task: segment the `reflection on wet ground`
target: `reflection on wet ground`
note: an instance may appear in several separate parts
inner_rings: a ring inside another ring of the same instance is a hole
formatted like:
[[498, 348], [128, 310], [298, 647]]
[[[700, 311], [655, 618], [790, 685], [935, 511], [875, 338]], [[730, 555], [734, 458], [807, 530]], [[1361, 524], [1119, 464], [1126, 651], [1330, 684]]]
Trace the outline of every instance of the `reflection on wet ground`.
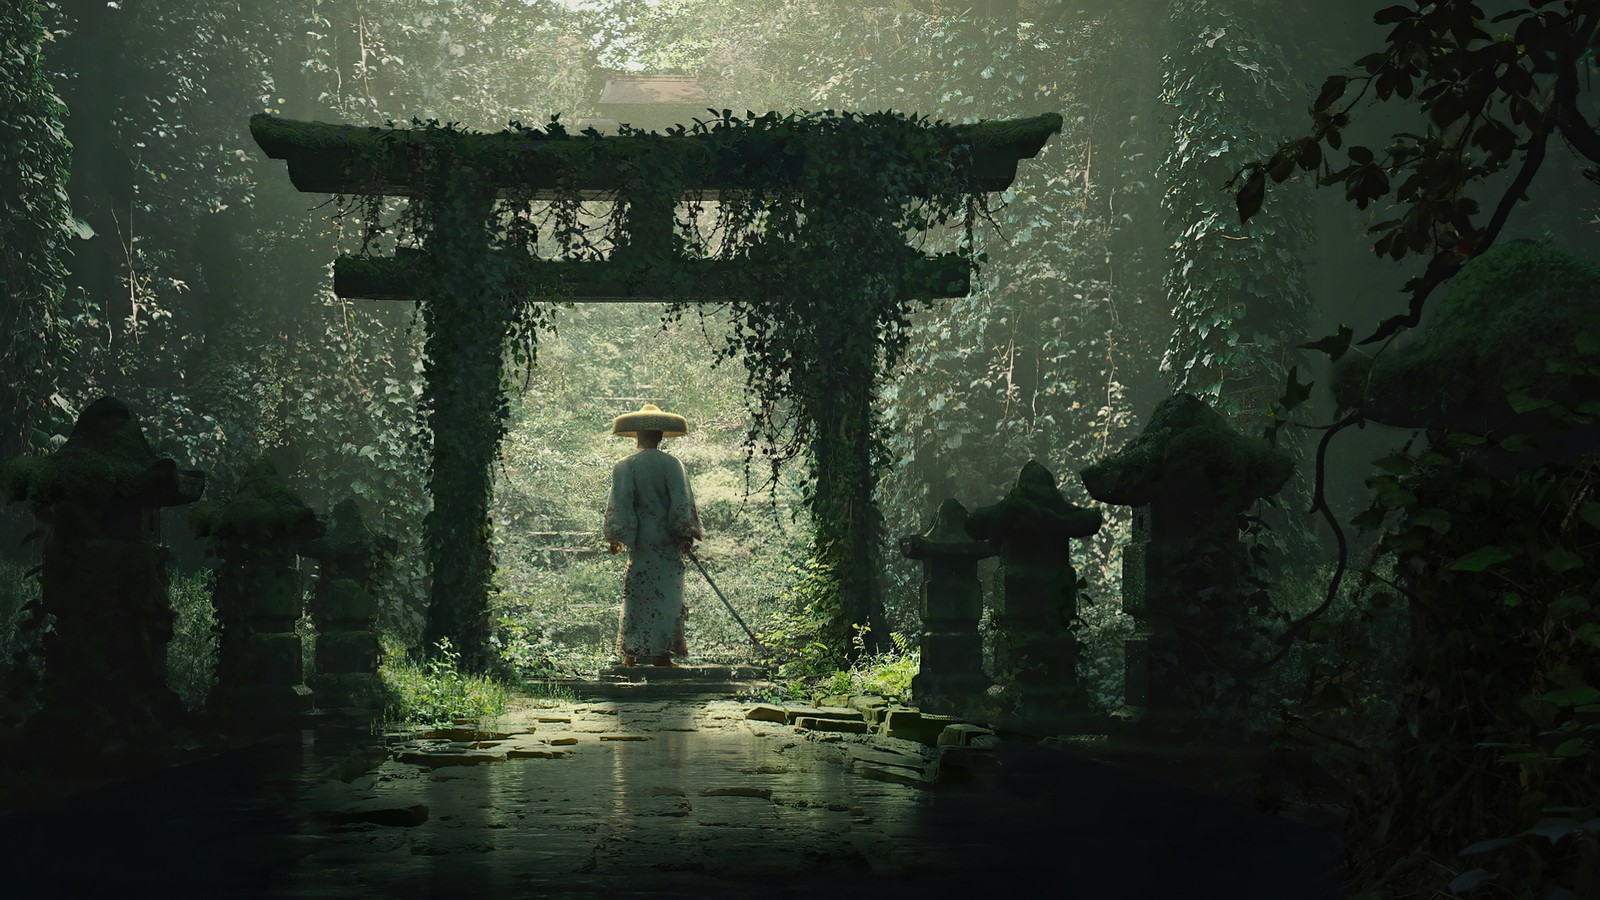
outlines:
[[[1316, 832], [1044, 748], [1007, 743], [996, 751], [998, 764], [967, 786], [932, 789], [861, 778], [837, 762], [837, 747], [797, 735], [785, 726], [745, 722], [732, 704], [577, 705], [546, 712], [533, 735], [571, 752], [565, 756], [426, 768], [390, 760], [357, 777], [365, 763], [345, 766], [349, 783], [322, 777], [362, 754], [355, 737], [308, 731], [0, 821], [0, 844], [13, 859], [27, 860], [21, 896], [68, 896], [105, 888], [186, 896], [389, 897], [651, 896], [722, 897], [830, 895], [943, 896], [952, 891], [1046, 890], [1056, 897], [1334, 897], [1324, 878], [1332, 852]], [[428, 812], [421, 824], [379, 824], [333, 813], [342, 808], [403, 810], [421, 803]]]

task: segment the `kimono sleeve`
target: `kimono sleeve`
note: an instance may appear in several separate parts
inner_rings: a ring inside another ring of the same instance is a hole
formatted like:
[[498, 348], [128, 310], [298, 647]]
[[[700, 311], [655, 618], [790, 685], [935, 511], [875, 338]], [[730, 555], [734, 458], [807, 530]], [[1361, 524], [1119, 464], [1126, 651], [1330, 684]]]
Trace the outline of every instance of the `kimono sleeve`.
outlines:
[[671, 487], [671, 507], [669, 516], [670, 532], [676, 539], [697, 538], [703, 537], [697, 509], [686, 472], [681, 462], [674, 459], [675, 482]]
[[635, 504], [632, 474], [625, 461], [613, 467], [611, 489], [604, 517], [603, 534], [606, 541], [621, 543], [631, 548], [636, 542], [638, 526]]

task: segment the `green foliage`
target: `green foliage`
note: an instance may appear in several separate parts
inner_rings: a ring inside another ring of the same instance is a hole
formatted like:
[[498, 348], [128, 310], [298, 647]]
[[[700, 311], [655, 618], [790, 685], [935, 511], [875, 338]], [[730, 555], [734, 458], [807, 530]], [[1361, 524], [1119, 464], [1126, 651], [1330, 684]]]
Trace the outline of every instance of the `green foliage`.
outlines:
[[[1485, 878], [1525, 888], [1516, 897], [1541, 897], [1558, 888], [1581, 892], [1593, 888], [1594, 839], [1580, 824], [1595, 815], [1594, 798], [1600, 795], [1600, 725], [1593, 714], [1600, 710], [1600, 609], [1592, 602], [1592, 571], [1578, 560], [1593, 558], [1600, 531], [1582, 511], [1592, 488], [1592, 462], [1524, 468], [1511, 477], [1490, 476], [1474, 460], [1528, 441], [1526, 434], [1494, 439], [1434, 431], [1427, 451], [1399, 453], [1383, 462], [1392, 472], [1373, 477], [1390, 488], [1378, 491], [1366, 526], [1382, 529], [1382, 547], [1398, 555], [1413, 622], [1413, 651], [1407, 658], [1398, 699], [1403, 730], [1388, 782], [1364, 800], [1363, 821], [1389, 805], [1396, 811], [1390, 827], [1354, 842], [1361, 873], [1380, 865], [1413, 881], [1426, 878], [1427, 856], [1454, 858], [1459, 850]], [[1389, 856], [1398, 845], [1417, 849], [1398, 869]], [[1547, 842], [1533, 839], [1541, 829], [1554, 829]], [[1470, 797], [1462, 797], [1462, 784], [1475, 785]]]
[[43, 672], [43, 639], [46, 629], [40, 615], [38, 582], [21, 563], [0, 562], [0, 723], [18, 724], [37, 708], [37, 691]]
[[[1307, 770], [1322, 775], [1317, 791], [1331, 786], [1339, 792], [1328, 801], [1340, 805], [1371, 788], [1375, 761], [1394, 751], [1403, 667], [1410, 650], [1410, 627], [1403, 597], [1389, 586], [1393, 581], [1393, 556], [1374, 557], [1356, 582], [1345, 582], [1330, 608], [1313, 622], [1306, 640], [1291, 646], [1282, 662], [1265, 673], [1257, 683], [1245, 723], [1253, 731], [1272, 735], [1274, 748], [1307, 760]], [[1272, 587], [1273, 605], [1296, 619], [1309, 613], [1324, 602], [1331, 564], [1296, 573]]]
[[783, 598], [783, 606], [759, 634], [762, 643], [775, 653], [779, 664], [775, 676], [776, 681], [785, 685], [785, 691], [797, 695], [808, 685], [824, 679], [830, 679], [850, 667], [846, 652], [848, 638], [837, 633], [835, 623], [840, 619], [839, 592], [831, 572], [824, 562], [810, 556], [790, 569], [791, 585]]
[[505, 714], [511, 694], [510, 689], [488, 676], [463, 671], [461, 656], [446, 639], [441, 640], [426, 661], [418, 664], [409, 658], [404, 647], [391, 637], [386, 637], [380, 673], [390, 696], [385, 711], [386, 721], [395, 725], [421, 727], [448, 724], [457, 719], [469, 719], [484, 725]]
[[215, 683], [218, 657], [218, 635], [212, 598], [216, 574], [207, 568], [192, 572], [172, 575], [168, 589], [168, 601], [173, 614], [173, 637], [167, 648], [167, 682], [191, 712], [200, 711]]
[[[1417, 325], [1429, 294], [1456, 274], [1466, 260], [1490, 248], [1545, 162], [1548, 144], [1556, 135], [1591, 164], [1600, 166], [1600, 143], [1593, 118], [1578, 99], [1596, 65], [1594, 47], [1600, 23], [1587, 2], [1520, 1], [1486, 22], [1484, 10], [1467, 0], [1387, 7], [1374, 15], [1376, 24], [1391, 26], [1382, 49], [1355, 62], [1361, 74], [1328, 76], [1313, 106], [1312, 132], [1281, 144], [1268, 160], [1249, 163], [1240, 170], [1239, 212], [1245, 220], [1260, 211], [1267, 177], [1281, 183], [1298, 170], [1316, 173], [1323, 184], [1344, 186], [1346, 197], [1361, 209], [1393, 199], [1394, 212], [1372, 226], [1375, 254], [1397, 260], [1416, 254], [1429, 259], [1424, 272], [1408, 280], [1409, 312], [1385, 320], [1365, 344]], [[1342, 146], [1352, 112], [1370, 91], [1378, 101], [1398, 100], [1412, 104], [1426, 117], [1426, 126], [1396, 135], [1382, 152], [1363, 145]], [[1522, 162], [1486, 222], [1472, 187], [1509, 168], [1519, 152]], [[1341, 167], [1333, 158], [1341, 149], [1348, 162]]]
[[[911, 682], [920, 669], [920, 651], [908, 637], [898, 632], [891, 634], [887, 648], [881, 651], [868, 650], [868, 626], [855, 624], [851, 640], [854, 652], [850, 658], [818, 640], [803, 644], [779, 667], [770, 696], [773, 701], [810, 701], [820, 697], [837, 696], [876, 695], [893, 702], [909, 702], [911, 698]], [[775, 641], [795, 636], [781, 627], [763, 638]]]
[[1180, 48], [1166, 60], [1163, 100], [1176, 111], [1173, 141], [1160, 169], [1165, 186], [1163, 201], [1173, 253], [1165, 284], [1175, 324], [1161, 366], [1176, 390], [1196, 393], [1234, 416], [1249, 408], [1264, 414], [1267, 404], [1261, 389], [1279, 382], [1289, 364], [1288, 341], [1302, 333], [1310, 305], [1298, 255], [1311, 242], [1308, 204], [1280, 204], [1248, 228], [1234, 224], [1231, 201], [1221, 187], [1241, 162], [1259, 157], [1282, 127], [1283, 111], [1293, 100], [1284, 89], [1289, 68], [1276, 47], [1262, 33], [1262, 25], [1214, 0], [1188, 0], [1175, 6], [1174, 22], [1180, 31]]
[[47, 77], [44, 60], [45, 42], [55, 37], [45, 30], [40, 13], [45, 4], [32, 0], [19, 0], [0, 11], [0, 46], [7, 50], [0, 58], [0, 208], [5, 212], [0, 218], [0, 386], [0, 459], [45, 442], [50, 398], [57, 388], [56, 369], [66, 338], [62, 325], [65, 288], [65, 260], [72, 237], [93, 234], [81, 220], [73, 217], [65, 188], [72, 154], [61, 123], [66, 111]]
[[[1150, 104], [1129, 103], [1129, 96], [1154, 95], [1155, 38], [1141, 10], [1125, 4], [1083, 23], [1050, 21], [1058, 17], [1034, 9], [1014, 31], [984, 16], [867, 10], [829, 22], [839, 34], [808, 45], [808, 68], [830, 74], [816, 96], [833, 106], [914, 108], [957, 122], [1051, 111], [1062, 114], [1064, 126], [1000, 197], [1002, 205], [976, 224], [974, 249], [986, 260], [969, 296], [914, 312], [904, 361], [879, 397], [890, 469], [878, 493], [890, 535], [921, 532], [941, 500], [956, 496], [971, 507], [999, 499], [1028, 458], [1064, 473], [1120, 444], [1136, 425], [1132, 404], [1139, 389], [1154, 386], [1151, 342], [1167, 327], [1160, 297], [1159, 209], [1147, 159], [1165, 135]], [[917, 565], [890, 558], [886, 610], [894, 631], [916, 629]], [[1120, 552], [1109, 528], [1091, 539], [1098, 562], [1118, 560]], [[1064, 478], [1063, 489], [1076, 504], [1088, 502], [1075, 478]], [[860, 53], [835, 53], [837, 47], [860, 47]], [[1093, 565], [1094, 573], [1117, 571], [1114, 566]]]

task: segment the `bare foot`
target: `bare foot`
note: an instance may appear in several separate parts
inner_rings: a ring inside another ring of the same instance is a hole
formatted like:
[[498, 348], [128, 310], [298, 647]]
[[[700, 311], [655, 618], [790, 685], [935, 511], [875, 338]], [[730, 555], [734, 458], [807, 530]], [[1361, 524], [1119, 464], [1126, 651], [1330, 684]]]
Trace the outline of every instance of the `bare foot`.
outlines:
[[676, 667], [677, 665], [668, 653], [653, 658], [652, 665], [660, 667]]
[[636, 665], [636, 661], [635, 657], [629, 656], [624, 656], [621, 664], [625, 667], [631, 667]]

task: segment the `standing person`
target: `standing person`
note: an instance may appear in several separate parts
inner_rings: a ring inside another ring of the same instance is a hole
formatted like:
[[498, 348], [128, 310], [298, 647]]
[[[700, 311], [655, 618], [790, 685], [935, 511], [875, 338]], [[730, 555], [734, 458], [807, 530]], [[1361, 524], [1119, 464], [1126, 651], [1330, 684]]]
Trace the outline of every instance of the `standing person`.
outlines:
[[649, 658], [655, 666], [674, 666], [673, 657], [688, 656], [685, 638], [684, 557], [703, 535], [687, 476], [680, 461], [658, 449], [662, 438], [687, 435], [687, 419], [646, 404], [641, 410], [614, 418], [612, 435], [636, 438], [638, 451], [613, 467], [611, 490], [604, 521], [604, 535], [614, 556], [626, 546], [631, 556], [625, 577], [617, 646], [624, 665], [633, 666], [639, 658]]

